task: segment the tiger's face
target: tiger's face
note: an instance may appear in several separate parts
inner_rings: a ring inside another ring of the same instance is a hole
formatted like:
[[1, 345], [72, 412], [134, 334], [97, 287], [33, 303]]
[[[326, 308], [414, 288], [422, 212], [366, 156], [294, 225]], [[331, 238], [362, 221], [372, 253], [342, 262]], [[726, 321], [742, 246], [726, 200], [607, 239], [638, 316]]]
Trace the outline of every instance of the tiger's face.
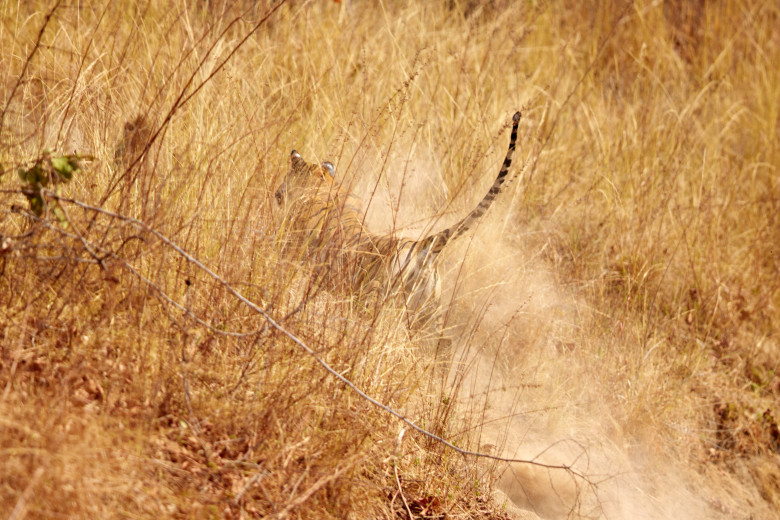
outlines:
[[291, 151], [291, 163], [289, 171], [275, 193], [276, 200], [279, 205], [283, 204], [286, 199], [296, 200], [301, 190], [311, 187], [331, 186], [334, 182], [335, 168], [333, 164], [329, 162], [325, 162], [321, 164], [308, 164], [296, 150]]

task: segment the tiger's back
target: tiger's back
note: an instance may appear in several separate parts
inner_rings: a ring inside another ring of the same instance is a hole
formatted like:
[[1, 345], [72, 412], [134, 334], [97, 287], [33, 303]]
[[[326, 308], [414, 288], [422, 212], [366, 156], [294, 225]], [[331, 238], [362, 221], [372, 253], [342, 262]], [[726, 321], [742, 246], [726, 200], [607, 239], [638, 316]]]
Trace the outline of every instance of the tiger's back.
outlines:
[[448, 243], [460, 236], [479, 221], [504, 187], [515, 147], [520, 116], [519, 111], [514, 115], [510, 142], [506, 157], [492, 187], [475, 209], [455, 225], [418, 240], [400, 238], [393, 234], [381, 235], [371, 233], [364, 224], [364, 212], [361, 200], [335, 180], [335, 169], [331, 163], [309, 164], [293, 149], [290, 170], [276, 192], [276, 200], [281, 204], [288, 200], [291, 207], [286, 220], [287, 230], [294, 237], [293, 241], [316, 266], [319, 273], [328, 280], [330, 285], [361, 298], [371, 293], [384, 301], [397, 298], [405, 308], [412, 324], [417, 326], [430, 321], [438, 309], [441, 292], [441, 281], [435, 262]]

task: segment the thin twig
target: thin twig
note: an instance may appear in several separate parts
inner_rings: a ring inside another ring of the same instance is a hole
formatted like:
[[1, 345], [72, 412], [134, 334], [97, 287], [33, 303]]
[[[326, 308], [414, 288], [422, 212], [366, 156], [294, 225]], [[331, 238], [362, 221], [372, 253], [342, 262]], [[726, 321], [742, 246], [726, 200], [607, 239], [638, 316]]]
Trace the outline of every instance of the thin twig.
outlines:
[[25, 511], [27, 503], [34, 488], [37, 484], [44, 472], [43, 466], [39, 466], [35, 471], [27, 485], [19, 497], [10, 515], [9, 520], [21, 520], [24, 518], [26, 511]]
[[400, 457], [402, 442], [406, 429], [402, 427], [397, 438], [396, 447], [396, 455], [393, 462], [394, 471], [396, 483], [398, 487], [399, 493], [402, 499], [404, 505], [408, 514], [410, 520], [414, 520], [414, 517], [410, 509], [406, 499], [401, 485], [400, 478], [398, 472], [398, 464]]
[[175, 113], [187, 103], [208, 83], [220, 72], [235, 54], [260, 28], [287, 0], [281, 0], [260, 19], [228, 53], [224, 60], [217, 64], [208, 76], [202, 81], [188, 94], [187, 93], [204, 64], [223, 37], [242, 18], [238, 17], [232, 20], [217, 37], [208, 49], [198, 65], [194, 69], [160, 125], [147, 141], [143, 150], [138, 154], [133, 162], [126, 168], [124, 173], [112, 182], [100, 200], [101, 205], [105, 203], [112, 194], [117, 185], [134, 167], [151, 147], [165, 129]]
[[[215, 334], [239, 339], [259, 336], [267, 332], [269, 327], [268, 323], [258, 330], [243, 333], [219, 329], [205, 321], [172, 298], [152, 281], [143, 275], [126, 260], [118, 255], [116, 251], [107, 250], [82, 238], [82, 244], [90, 255], [98, 259], [92, 260], [77, 258], [55, 257], [44, 257], [36, 256], [35, 258], [43, 260], [68, 260], [83, 263], [95, 263], [104, 267], [105, 259], [110, 258], [118, 262], [146, 285], [154, 290], [161, 299], [184, 313], [199, 324]], [[79, 236], [52, 225], [44, 219], [24, 210], [19, 211], [30, 219], [40, 223], [48, 229], [74, 240], [79, 239]], [[21, 193], [20, 190], [6, 190], [0, 190], [0, 193]], [[52, 196], [52, 192], [46, 191], [46, 196]], [[98, 251], [104, 256], [96, 256]], [[55, 199], [59, 197], [53, 195]], [[110, 214], [112, 212], [103, 212]]]
[[324, 476], [319, 479], [305, 491], [289, 504], [280, 512], [275, 516], [278, 518], [283, 518], [292, 510], [305, 502], [315, 493], [325, 486], [339, 477], [345, 472], [356, 464], [359, 457], [354, 457], [341, 468], [334, 472]]
[[242, 488], [233, 500], [234, 505], [239, 505], [240, 500], [247, 490], [256, 482], [259, 484], [261, 479], [270, 473], [265, 469], [261, 469], [254, 474], [247, 482]]
[[64, 206], [58, 204], [58, 206], [62, 212], [65, 219], [69, 226], [74, 232], [77, 237], [82, 244], [85, 250], [92, 256], [94, 260], [98, 262], [101, 267], [105, 272], [107, 269], [104, 262], [104, 258], [100, 257], [91, 247], [77, 227], [70, 218], [68, 213]]
[[95, 36], [99, 29], [100, 25], [108, 10], [110, 4], [107, 3], [104, 7], [93, 28], [84, 51], [77, 70], [75, 78], [73, 80], [73, 84], [60, 124], [55, 141], [59, 146], [62, 133], [64, 128], [75, 97], [75, 93], [84, 68], [85, 63], [89, 54], [89, 50], [94, 42]]
[[58, 0], [55, 4], [45, 16], [44, 21], [35, 41], [34, 47], [26, 59], [21, 72], [9, 95], [5, 106], [0, 116], [0, 133], [2, 131], [6, 114], [18, 88], [21, 83], [32, 60], [40, 46], [43, 35], [54, 13], [59, 7], [63, 0]]

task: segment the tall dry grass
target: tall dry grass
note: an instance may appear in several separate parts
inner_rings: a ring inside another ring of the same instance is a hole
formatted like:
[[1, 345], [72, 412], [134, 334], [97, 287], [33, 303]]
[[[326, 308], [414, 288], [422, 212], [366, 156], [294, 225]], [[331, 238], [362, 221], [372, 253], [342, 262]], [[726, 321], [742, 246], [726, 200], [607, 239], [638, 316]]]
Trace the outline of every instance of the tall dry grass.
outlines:
[[[170, 3], [149, 2], [4, 2], [0, 7], [1, 117], [0, 133], [0, 511], [8, 518], [97, 517], [267, 517], [332, 518], [564, 516], [622, 518], [773, 518], [780, 505], [778, 380], [780, 92], [780, 9], [772, 2], [404, 2]], [[319, 286], [307, 259], [284, 253], [285, 233], [273, 196], [293, 147], [307, 158], [333, 161], [340, 177], [365, 199], [371, 229], [417, 235], [456, 221], [481, 198], [501, 165], [511, 113], [523, 107], [518, 162], [527, 161], [519, 184], [506, 191], [475, 232], [449, 248], [443, 260], [445, 333], [453, 337], [452, 351], [439, 356], [391, 304], [376, 308]], [[30, 210], [16, 169], [28, 167], [48, 149], [91, 156], [39, 216]], [[572, 471], [462, 456], [371, 404], [326, 370], [319, 361], [423, 428], [469, 450], [569, 467]], [[501, 501], [508, 495], [526, 514]]]

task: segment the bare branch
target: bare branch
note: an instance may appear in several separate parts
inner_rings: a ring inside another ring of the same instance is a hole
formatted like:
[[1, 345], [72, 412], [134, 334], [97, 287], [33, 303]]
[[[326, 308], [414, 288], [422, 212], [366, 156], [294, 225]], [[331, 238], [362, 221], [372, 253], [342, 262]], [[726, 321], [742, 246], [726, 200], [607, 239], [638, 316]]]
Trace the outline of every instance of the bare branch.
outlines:
[[[162, 242], [225, 288], [232, 295], [252, 310], [265, 318], [270, 326], [288, 338], [305, 351], [325, 370], [348, 387], [360, 397], [376, 407], [397, 418], [419, 433], [462, 455], [493, 460], [501, 462], [527, 464], [549, 469], [563, 470], [579, 478], [593, 486], [588, 477], [566, 464], [548, 464], [532, 459], [519, 459], [505, 457], [463, 449], [449, 441], [421, 427], [400, 412], [380, 402], [363, 391], [347, 378], [334, 369], [301, 339], [278, 322], [266, 311], [244, 296], [230, 284], [195, 257], [186, 251], [160, 232], [137, 219], [119, 214], [72, 198], [59, 196], [48, 190], [43, 190], [46, 195], [61, 202], [72, 204], [86, 210], [109, 216], [132, 225], [155, 236]], [[164, 297], [172, 304], [186, 312], [186, 309], [166, 295]], [[139, 273], [125, 262], [126, 267], [145, 280]], [[146, 281], [151, 286], [155, 285], [150, 281]]]

